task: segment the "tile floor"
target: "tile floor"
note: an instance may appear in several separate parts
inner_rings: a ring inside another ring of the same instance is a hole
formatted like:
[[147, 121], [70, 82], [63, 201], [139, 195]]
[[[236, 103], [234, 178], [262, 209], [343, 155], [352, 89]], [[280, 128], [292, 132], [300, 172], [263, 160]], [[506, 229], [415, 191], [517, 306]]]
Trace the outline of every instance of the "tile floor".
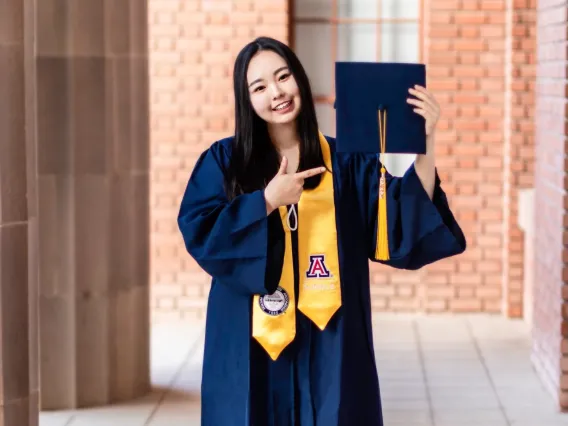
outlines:
[[[553, 401], [540, 382], [529, 361], [529, 331], [524, 323], [486, 316], [457, 316], [376, 315], [375, 320], [375, 339], [384, 410], [385, 426], [553, 426], [568, 425], [568, 414], [559, 414]], [[203, 340], [202, 327], [185, 325], [160, 325], [154, 327], [152, 338], [152, 376], [154, 390], [150, 395], [127, 404], [75, 411], [41, 413], [39, 426], [200, 426], [199, 396], [200, 368]]]

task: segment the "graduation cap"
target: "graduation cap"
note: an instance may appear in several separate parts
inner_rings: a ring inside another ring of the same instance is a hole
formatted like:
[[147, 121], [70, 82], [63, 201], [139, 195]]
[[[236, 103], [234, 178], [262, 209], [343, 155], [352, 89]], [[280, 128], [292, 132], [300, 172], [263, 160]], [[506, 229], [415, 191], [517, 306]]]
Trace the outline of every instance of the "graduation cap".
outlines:
[[336, 112], [336, 140], [338, 152], [377, 153], [405, 153], [424, 154], [426, 150], [426, 139], [424, 118], [413, 111], [414, 105], [407, 103], [406, 99], [411, 95], [408, 90], [418, 84], [426, 88], [426, 76], [425, 65], [408, 63], [336, 62], [335, 75], [336, 99], [334, 105]]
[[[357, 153], [405, 153], [426, 154], [426, 139], [424, 118], [412, 110], [416, 107], [406, 101], [411, 95], [407, 90], [417, 85], [426, 86], [425, 64], [397, 63], [336, 62], [335, 75], [336, 98], [334, 106], [336, 110], [336, 148], [338, 152]], [[382, 165], [379, 179], [378, 210], [375, 256], [377, 260], [389, 260], [390, 256], [389, 252], [386, 199], [387, 199], [385, 169]]]

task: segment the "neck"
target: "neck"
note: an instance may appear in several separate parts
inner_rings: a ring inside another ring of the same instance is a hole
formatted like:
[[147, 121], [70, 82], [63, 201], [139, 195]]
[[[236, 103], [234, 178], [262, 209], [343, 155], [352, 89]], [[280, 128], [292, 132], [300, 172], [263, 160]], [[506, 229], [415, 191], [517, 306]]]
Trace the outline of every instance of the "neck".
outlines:
[[299, 146], [299, 140], [295, 123], [288, 123], [286, 124], [277, 124], [279, 125], [269, 124], [268, 127], [268, 132], [271, 139], [272, 143], [279, 152], [287, 150]]

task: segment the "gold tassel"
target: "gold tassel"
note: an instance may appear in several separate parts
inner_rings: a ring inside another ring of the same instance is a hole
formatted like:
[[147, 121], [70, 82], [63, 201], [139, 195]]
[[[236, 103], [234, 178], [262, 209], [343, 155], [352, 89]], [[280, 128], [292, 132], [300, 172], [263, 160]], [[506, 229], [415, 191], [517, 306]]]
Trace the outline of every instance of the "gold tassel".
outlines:
[[382, 154], [385, 154], [386, 134], [386, 109], [384, 112], [384, 124], [383, 126], [381, 112], [379, 109], [379, 132], [381, 151], [381, 166], [379, 184], [378, 211], [378, 224], [375, 256], [377, 260], [390, 260], [388, 238], [387, 215], [387, 207], [386, 202], [387, 198], [386, 189], [386, 178], [385, 176], [386, 170], [382, 164], [383, 161]]

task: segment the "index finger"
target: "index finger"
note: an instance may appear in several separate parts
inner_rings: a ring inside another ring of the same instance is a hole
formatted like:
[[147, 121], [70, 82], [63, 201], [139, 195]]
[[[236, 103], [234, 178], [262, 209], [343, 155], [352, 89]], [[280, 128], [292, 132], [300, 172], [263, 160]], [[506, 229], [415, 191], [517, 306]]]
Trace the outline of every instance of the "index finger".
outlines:
[[415, 88], [410, 88], [409, 91], [411, 93], [418, 98], [423, 100], [425, 102], [432, 106], [432, 107], [437, 108], [437, 103], [430, 92], [425, 88], [422, 86], [416, 85]]
[[314, 168], [310, 169], [300, 172], [296, 173], [295, 176], [302, 179], [305, 179], [315, 175], [323, 173], [326, 170], [325, 167], [317, 167], [319, 168]]

